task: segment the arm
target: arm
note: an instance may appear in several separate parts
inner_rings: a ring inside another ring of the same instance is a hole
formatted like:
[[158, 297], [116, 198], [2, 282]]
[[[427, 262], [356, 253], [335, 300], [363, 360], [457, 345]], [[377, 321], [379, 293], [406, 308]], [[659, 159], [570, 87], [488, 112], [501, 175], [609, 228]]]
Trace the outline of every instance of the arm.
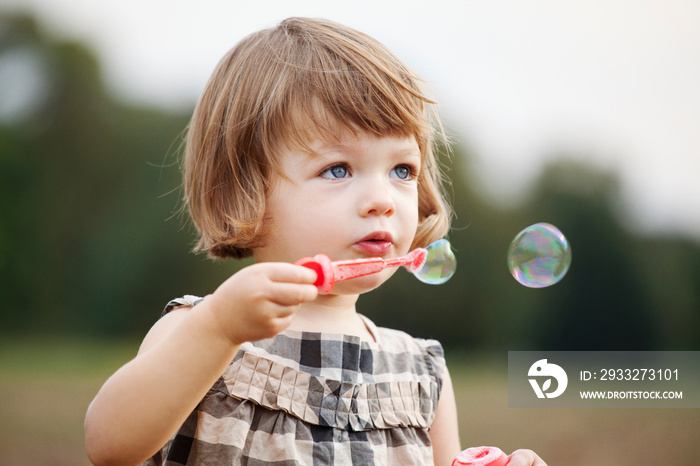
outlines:
[[443, 374], [443, 385], [441, 391], [435, 418], [431, 426], [429, 433], [433, 447], [433, 452], [434, 464], [437, 466], [449, 466], [461, 450], [458, 429], [457, 411], [455, 397], [450, 375], [446, 367]]
[[299, 304], [316, 299], [315, 272], [292, 264], [264, 263], [247, 267], [232, 276], [194, 310], [177, 309], [161, 319], [147, 335], [137, 356], [121, 368], [106, 382], [89, 407], [86, 418], [86, 450], [93, 464], [138, 464], [154, 454], [168, 441], [231, 362], [241, 343], [272, 337], [289, 325]]

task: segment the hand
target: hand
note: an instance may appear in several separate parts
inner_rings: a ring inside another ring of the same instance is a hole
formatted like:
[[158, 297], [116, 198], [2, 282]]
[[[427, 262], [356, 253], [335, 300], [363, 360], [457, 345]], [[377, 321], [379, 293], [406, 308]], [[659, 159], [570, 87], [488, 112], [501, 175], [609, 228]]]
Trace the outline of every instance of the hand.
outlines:
[[547, 466], [545, 462], [536, 454], [531, 450], [526, 450], [520, 449], [513, 452], [509, 457], [509, 461], [505, 466]]
[[254, 341], [275, 336], [290, 325], [295, 313], [301, 303], [313, 301], [318, 295], [318, 289], [313, 284], [316, 279], [316, 273], [311, 269], [287, 263], [264, 262], [246, 267], [229, 278], [207, 299], [211, 312], [219, 329], [234, 346], [247, 341]]

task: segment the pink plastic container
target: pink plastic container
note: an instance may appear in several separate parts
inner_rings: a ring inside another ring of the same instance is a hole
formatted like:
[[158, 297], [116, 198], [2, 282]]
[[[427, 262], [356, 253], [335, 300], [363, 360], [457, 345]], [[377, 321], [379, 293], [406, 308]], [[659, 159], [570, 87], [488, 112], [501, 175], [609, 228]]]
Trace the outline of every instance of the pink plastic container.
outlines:
[[496, 447], [490, 447], [482, 446], [469, 448], [461, 452], [453, 461], [452, 466], [504, 466], [508, 463], [509, 459], [505, 453]]

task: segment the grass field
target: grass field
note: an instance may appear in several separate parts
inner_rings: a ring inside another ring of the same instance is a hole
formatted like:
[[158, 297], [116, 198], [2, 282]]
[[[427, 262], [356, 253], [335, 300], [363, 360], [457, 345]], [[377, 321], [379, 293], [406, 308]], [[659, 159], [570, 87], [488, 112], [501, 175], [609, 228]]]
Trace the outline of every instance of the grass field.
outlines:
[[[620, 409], [583, 410], [550, 409], [508, 409], [507, 404], [507, 383], [505, 367], [456, 357], [448, 359], [453, 376], [460, 418], [460, 432], [463, 446], [496, 445], [508, 452], [518, 448], [533, 448], [552, 466], [698, 465], [696, 444], [700, 439], [700, 410]], [[74, 466], [89, 465], [83, 450], [83, 419], [87, 406], [105, 379], [117, 368], [134, 355], [138, 344], [106, 342], [68, 342], [64, 340], [34, 341], [24, 339], [0, 341], [0, 465], [32, 465]]]

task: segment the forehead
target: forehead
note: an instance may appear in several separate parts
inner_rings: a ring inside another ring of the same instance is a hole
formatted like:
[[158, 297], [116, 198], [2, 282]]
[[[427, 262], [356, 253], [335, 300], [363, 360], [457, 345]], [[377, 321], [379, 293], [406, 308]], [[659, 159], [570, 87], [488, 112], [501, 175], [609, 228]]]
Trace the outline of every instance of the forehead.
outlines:
[[347, 153], [374, 145], [394, 146], [395, 151], [416, 152], [419, 157], [423, 156], [417, 135], [407, 131], [388, 131], [383, 134], [366, 128], [362, 128], [352, 121], [342, 121], [332, 116], [322, 108], [317, 107], [313, 113], [305, 112], [293, 112], [298, 114], [291, 117], [284, 135], [281, 135], [283, 142], [287, 149], [305, 152], [311, 155], [320, 155], [331, 152], [340, 152]]
[[314, 156], [331, 156], [338, 155], [353, 156], [368, 155], [373, 158], [383, 156], [421, 159], [421, 154], [415, 136], [377, 135], [361, 130], [353, 132], [346, 131], [331, 138], [319, 138], [314, 140], [309, 144], [310, 154]]

